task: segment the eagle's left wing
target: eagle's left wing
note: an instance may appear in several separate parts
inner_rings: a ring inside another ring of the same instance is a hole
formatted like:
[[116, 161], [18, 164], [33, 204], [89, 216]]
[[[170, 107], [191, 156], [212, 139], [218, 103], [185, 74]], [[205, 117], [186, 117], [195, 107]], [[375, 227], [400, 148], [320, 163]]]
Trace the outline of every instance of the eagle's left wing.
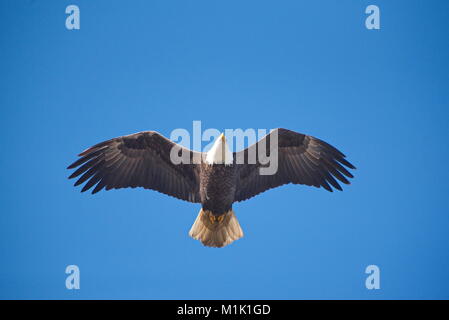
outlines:
[[[349, 185], [349, 181], [345, 177], [353, 178], [353, 176], [344, 166], [355, 170], [355, 167], [345, 159], [345, 155], [335, 148], [327, 143], [317, 138], [285, 129], [280, 128], [274, 130], [260, 141], [246, 149], [234, 154], [234, 159], [244, 159], [244, 164], [238, 164], [239, 170], [235, 201], [243, 201], [269, 189], [289, 183], [320, 187], [332, 192], [332, 187], [342, 190], [337, 180]], [[278, 153], [278, 167], [277, 172], [271, 175], [260, 175], [260, 168], [269, 166], [260, 161], [259, 154], [259, 150], [262, 146], [266, 146], [266, 154], [270, 156], [270, 141], [276, 133], [278, 137], [277, 149]], [[254, 164], [249, 163], [250, 153], [256, 154], [256, 160]]]
[[[76, 181], [75, 186], [87, 182], [82, 189], [83, 192], [95, 186], [92, 193], [96, 193], [104, 188], [108, 190], [130, 187], [141, 187], [155, 190], [174, 197], [191, 202], [200, 202], [199, 189], [199, 181], [197, 167], [193, 162], [193, 157], [197, 152], [185, 149], [154, 131], [147, 131], [112, 139], [102, 142], [86, 150], [78, 156], [82, 157], [70, 165], [68, 169], [79, 167], [69, 178], [81, 177]], [[174, 164], [171, 160], [170, 154], [173, 147], [177, 147], [177, 151], [187, 152], [190, 159], [190, 164]]]

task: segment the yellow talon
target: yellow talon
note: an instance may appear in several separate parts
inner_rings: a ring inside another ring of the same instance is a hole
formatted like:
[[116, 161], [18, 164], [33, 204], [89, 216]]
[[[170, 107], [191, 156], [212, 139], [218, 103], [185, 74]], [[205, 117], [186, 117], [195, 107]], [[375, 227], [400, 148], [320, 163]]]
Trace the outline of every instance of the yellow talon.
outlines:
[[209, 219], [211, 224], [219, 223], [223, 222], [225, 215], [225, 214], [219, 216], [215, 216], [212, 212], [209, 211], [206, 213]]

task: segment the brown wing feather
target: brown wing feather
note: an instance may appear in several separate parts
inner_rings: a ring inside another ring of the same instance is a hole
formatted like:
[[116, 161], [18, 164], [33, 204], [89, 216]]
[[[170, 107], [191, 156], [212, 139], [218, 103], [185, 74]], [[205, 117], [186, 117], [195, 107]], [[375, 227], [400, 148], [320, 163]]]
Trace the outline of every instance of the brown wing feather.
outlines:
[[[200, 202], [197, 166], [192, 162], [195, 152], [183, 148], [156, 132], [147, 131], [108, 140], [95, 145], [82, 152], [79, 159], [70, 165], [67, 169], [73, 169], [79, 167], [69, 178], [79, 177], [74, 186], [87, 182], [82, 189], [83, 192], [95, 186], [92, 193], [96, 193], [104, 188], [108, 190], [130, 187], [141, 187], [155, 190], [180, 199], [192, 202]], [[170, 159], [170, 152], [175, 145], [190, 154], [191, 164], [173, 164]]]
[[[246, 149], [236, 154], [234, 158], [244, 157], [245, 163], [248, 163], [248, 154], [252, 151], [257, 155], [255, 164], [243, 164], [239, 165], [239, 179], [236, 192], [235, 201], [243, 201], [269, 189], [289, 183], [320, 187], [332, 192], [332, 187], [339, 190], [343, 190], [338, 182], [349, 184], [347, 177], [353, 178], [353, 176], [344, 166], [354, 170], [356, 168], [345, 159], [345, 155], [329, 144], [319, 139], [285, 129], [280, 128], [275, 130], [266, 136], [260, 141]], [[259, 170], [262, 166], [258, 158], [258, 150], [263, 139], [269, 155], [270, 138], [274, 133], [278, 133], [278, 171], [273, 175], [260, 175]]]

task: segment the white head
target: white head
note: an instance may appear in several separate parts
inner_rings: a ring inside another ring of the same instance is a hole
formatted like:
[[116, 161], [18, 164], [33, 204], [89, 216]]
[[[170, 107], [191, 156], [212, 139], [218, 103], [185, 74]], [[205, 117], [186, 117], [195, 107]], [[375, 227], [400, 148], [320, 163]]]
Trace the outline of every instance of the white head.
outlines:
[[229, 149], [226, 139], [223, 133], [216, 139], [211, 149], [207, 152], [205, 162], [209, 164], [220, 164], [231, 165], [233, 162], [233, 153]]

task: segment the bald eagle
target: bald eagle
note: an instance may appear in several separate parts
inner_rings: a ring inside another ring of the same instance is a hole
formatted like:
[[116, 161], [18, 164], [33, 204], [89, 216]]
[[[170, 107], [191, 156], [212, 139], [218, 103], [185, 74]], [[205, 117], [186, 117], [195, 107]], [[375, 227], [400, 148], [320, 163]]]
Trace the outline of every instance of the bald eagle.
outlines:
[[[92, 195], [103, 189], [113, 189], [141, 187], [154, 190], [192, 203], [201, 203], [202, 207], [189, 233], [191, 237], [210, 247], [223, 247], [242, 237], [243, 233], [232, 207], [233, 203], [246, 200], [269, 189], [290, 183], [317, 187], [332, 192], [333, 188], [343, 190], [337, 180], [345, 184], [349, 184], [348, 178], [354, 177], [346, 168], [355, 169], [353, 165], [345, 159], [345, 155], [329, 144], [317, 138], [285, 129], [280, 128], [272, 131], [255, 144], [239, 152], [231, 152], [223, 134], [215, 141], [213, 146], [206, 154], [186, 149], [153, 131], [141, 132], [108, 140], [97, 144], [79, 154], [80, 158], [69, 166], [68, 170], [80, 167], [70, 175], [70, 179], [80, 176], [74, 186], [87, 182], [80, 192], [84, 192], [93, 187]], [[274, 174], [264, 175], [259, 172], [265, 165], [257, 151], [263, 146], [268, 146], [275, 133], [277, 136], [277, 170]], [[170, 153], [174, 147], [188, 155], [189, 160], [199, 156], [200, 161], [186, 161], [176, 164], [171, 160]], [[255, 161], [249, 161], [251, 153], [256, 154]], [[244, 159], [243, 163], [235, 160]]]

